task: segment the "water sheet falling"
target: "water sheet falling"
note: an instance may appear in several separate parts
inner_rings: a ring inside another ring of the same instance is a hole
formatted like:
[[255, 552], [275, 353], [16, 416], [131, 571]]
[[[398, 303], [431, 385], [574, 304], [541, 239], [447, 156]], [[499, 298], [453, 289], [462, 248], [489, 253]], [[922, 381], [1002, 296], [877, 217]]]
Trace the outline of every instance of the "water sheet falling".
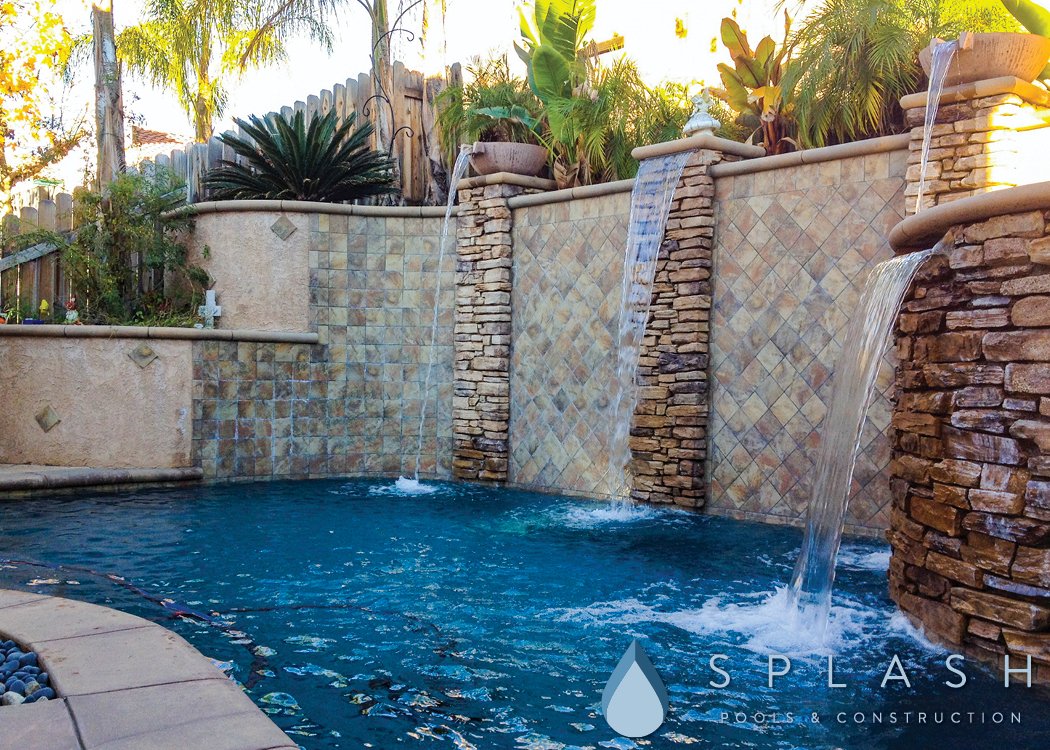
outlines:
[[470, 154], [469, 146], [462, 146], [449, 181], [449, 191], [441, 234], [438, 247], [438, 259], [435, 276], [434, 304], [428, 353], [428, 359], [421, 396], [421, 404], [413, 478], [401, 476], [395, 483], [396, 489], [405, 494], [428, 494], [437, 489], [419, 482], [419, 473], [424, 436], [425, 422], [434, 362], [439, 323], [442, 282], [442, 269], [453, 209], [457, 193], [456, 186], [465, 175], [469, 166]]
[[610, 493], [619, 501], [628, 501], [630, 492], [626, 469], [630, 459], [629, 436], [631, 422], [637, 401], [636, 376], [641, 345], [648, 319], [657, 260], [675, 188], [692, 151], [685, 151], [644, 160], [640, 165], [632, 191], [627, 243], [624, 263], [617, 345], [617, 367], [614, 385], [612, 438], [609, 447], [609, 473]]
[[879, 264], [870, 272], [857, 307], [848, 325], [844, 348], [834, 369], [832, 398], [821, 432], [821, 445], [816, 467], [817, 472], [808, 507], [805, 534], [789, 590], [798, 620], [790, 625], [820, 636], [826, 631], [837, 555], [841, 540], [851, 484], [863, 426], [879, 367], [885, 355], [903, 299], [918, 268], [935, 250], [929, 250], [897, 257]]
[[932, 49], [930, 79], [927, 95], [927, 104], [925, 112], [923, 140], [920, 155], [920, 174], [919, 187], [915, 205], [915, 213], [922, 211], [922, 201], [925, 194], [927, 170], [934, 126], [939, 108], [940, 99], [947, 73], [958, 47], [958, 41], [937, 43]]

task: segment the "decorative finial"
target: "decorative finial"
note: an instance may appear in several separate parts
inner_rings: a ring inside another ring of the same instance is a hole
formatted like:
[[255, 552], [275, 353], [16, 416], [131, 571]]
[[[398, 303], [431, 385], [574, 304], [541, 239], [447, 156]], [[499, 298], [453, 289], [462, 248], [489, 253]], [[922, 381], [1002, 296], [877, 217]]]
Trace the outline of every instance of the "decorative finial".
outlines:
[[683, 128], [683, 132], [686, 137], [705, 134], [713, 135], [722, 125], [709, 111], [713, 105], [713, 101], [706, 87], [702, 92], [692, 97], [691, 100], [694, 106], [694, 110], [689, 120]]

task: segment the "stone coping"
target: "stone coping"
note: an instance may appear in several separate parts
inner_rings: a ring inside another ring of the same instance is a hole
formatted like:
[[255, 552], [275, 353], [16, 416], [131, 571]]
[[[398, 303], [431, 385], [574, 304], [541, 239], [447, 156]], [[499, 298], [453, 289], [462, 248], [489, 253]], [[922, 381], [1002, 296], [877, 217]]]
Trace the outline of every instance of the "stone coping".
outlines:
[[492, 185], [508, 185], [544, 191], [554, 191], [557, 187], [557, 183], [552, 180], [536, 177], [506, 172], [500, 172], [487, 175], [483, 175], [461, 179], [457, 184], [456, 189], [461, 190]]
[[511, 209], [565, 202], [572, 200], [584, 199], [628, 192], [632, 191], [635, 181], [633, 178], [629, 179], [538, 193], [513, 196], [508, 199], [508, 204]]
[[0, 746], [25, 750], [250, 750], [294, 750], [298, 746], [263, 713], [238, 686], [180, 636], [148, 620], [113, 609], [68, 599], [0, 589], [0, 634], [37, 653], [59, 698], [26, 705], [0, 707]]
[[197, 481], [203, 480], [203, 470], [198, 467], [174, 468], [102, 468], [59, 466], [0, 464], [0, 492], [16, 492], [65, 488], [147, 483], [163, 483]]
[[756, 158], [765, 156], [766, 152], [763, 147], [738, 142], [705, 133], [679, 139], [635, 148], [632, 152], [632, 157], [639, 161], [650, 158], [668, 155], [685, 151], [694, 151], [703, 149], [715, 151], [744, 158]]
[[316, 344], [320, 341], [318, 333], [256, 330], [252, 329], [206, 329], [146, 326], [78, 325], [9, 325], [0, 325], [0, 336], [52, 338], [104, 338], [108, 339], [125, 338], [145, 339], [233, 341], [273, 343]]
[[734, 162], [725, 162], [710, 166], [710, 173], [714, 178], [741, 175], [792, 167], [908, 149], [910, 134], [905, 133], [822, 147]]
[[[1006, 76], [997, 78], [962, 84], [943, 88], [938, 103], [951, 103], [1007, 94], [1014, 94], [1031, 103], [1041, 105], [1050, 104], [1050, 92], [1034, 83], [1027, 82], [1013, 76]], [[899, 100], [903, 110], [926, 107], [930, 92], [925, 91], [904, 96]]]
[[987, 192], [928, 208], [901, 221], [889, 232], [888, 241], [895, 252], [902, 253], [929, 248], [943, 237], [952, 226], [983, 221], [996, 216], [1035, 210], [1050, 209], [1050, 180], [1037, 183]]
[[199, 215], [221, 213], [272, 212], [340, 215], [388, 218], [444, 218], [446, 208], [442, 206], [378, 206], [343, 204], [320, 202], [276, 200], [229, 200], [225, 201], [210, 201], [193, 204], [163, 214], [164, 219], [186, 215]]

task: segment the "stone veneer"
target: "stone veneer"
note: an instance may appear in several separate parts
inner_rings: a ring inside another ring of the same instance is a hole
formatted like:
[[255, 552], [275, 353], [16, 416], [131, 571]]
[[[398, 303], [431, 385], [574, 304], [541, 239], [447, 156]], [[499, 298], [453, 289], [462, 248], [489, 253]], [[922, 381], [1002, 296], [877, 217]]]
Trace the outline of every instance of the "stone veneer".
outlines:
[[[923, 202], [925, 208], [992, 190], [1034, 182], [1042, 179], [1040, 160], [1032, 155], [1043, 153], [1050, 147], [1050, 129], [1046, 128], [1050, 107], [1050, 95], [1045, 90], [1010, 78], [954, 87], [943, 90], [932, 133]], [[911, 127], [907, 178], [908, 184], [905, 194], [907, 214], [915, 213], [919, 187], [921, 150], [926, 112], [926, 92], [902, 98], [906, 122]]]
[[1050, 214], [1034, 211], [999, 217], [955, 229], [943, 250], [924, 265], [905, 303], [898, 325], [899, 399], [893, 420], [896, 429], [891, 540], [890, 589], [895, 601], [937, 637], [990, 658], [1013, 653], [1015, 668], [1029, 654], [1045, 668], [1050, 667], [1050, 295]]
[[[353, 474], [410, 475], [414, 472], [423, 386], [429, 356], [441, 218], [432, 217], [324, 215], [315, 213], [301, 215], [308, 219], [310, 328], [319, 334], [320, 344], [201, 342], [194, 343], [193, 458], [209, 478], [284, 478]], [[451, 341], [454, 255], [449, 238], [445, 260], [437, 342], [420, 467], [421, 475], [446, 477], [450, 474]]]
[[615, 380], [616, 360], [615, 344], [630, 200], [630, 191], [513, 209], [513, 343], [510, 367], [510, 484], [534, 490], [608, 496], [612, 491], [607, 478], [609, 442], [613, 417], [609, 385]]
[[[907, 152], [900, 149], [756, 172], [715, 175], [716, 215], [713, 312], [711, 318], [711, 401], [710, 510], [735, 517], [794, 524], [805, 517], [820, 440], [819, 429], [831, 398], [831, 377], [868, 270], [892, 255], [886, 237], [903, 216], [903, 194]], [[853, 530], [883, 530], [889, 523], [890, 420], [893, 373], [891, 356], [881, 371], [863, 433], [846, 521]]]

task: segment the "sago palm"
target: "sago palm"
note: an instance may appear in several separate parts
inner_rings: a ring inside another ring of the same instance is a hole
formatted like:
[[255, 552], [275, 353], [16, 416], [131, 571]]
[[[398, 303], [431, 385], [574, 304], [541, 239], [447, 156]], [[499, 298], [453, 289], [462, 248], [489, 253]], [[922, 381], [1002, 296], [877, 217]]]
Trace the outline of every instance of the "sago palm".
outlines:
[[356, 127], [356, 112], [339, 125], [335, 112], [312, 118], [308, 124], [301, 110], [289, 119], [280, 115], [236, 121], [247, 138], [225, 133], [218, 138], [243, 159], [243, 164], [225, 160], [208, 174], [205, 183], [216, 199], [260, 199], [340, 202], [397, 192], [392, 161], [387, 154], [370, 149], [368, 141], [374, 129], [369, 122]]
[[[121, 32], [117, 39], [118, 55], [129, 70], [142, 76], [152, 85], [173, 91], [193, 124], [196, 141], [203, 142], [212, 136], [215, 122], [224, 112], [228, 96], [227, 85], [247, 68], [264, 65], [285, 58], [285, 49], [281, 37], [274, 27], [263, 28], [263, 9], [258, 0], [147, 0], [144, 11], [144, 21]], [[250, 42], [250, 54], [244, 55]]]

